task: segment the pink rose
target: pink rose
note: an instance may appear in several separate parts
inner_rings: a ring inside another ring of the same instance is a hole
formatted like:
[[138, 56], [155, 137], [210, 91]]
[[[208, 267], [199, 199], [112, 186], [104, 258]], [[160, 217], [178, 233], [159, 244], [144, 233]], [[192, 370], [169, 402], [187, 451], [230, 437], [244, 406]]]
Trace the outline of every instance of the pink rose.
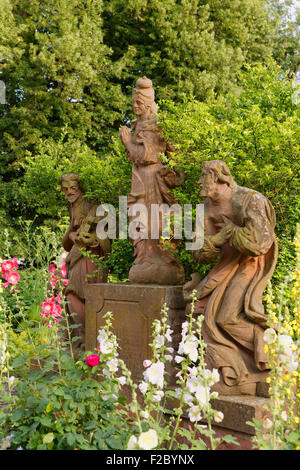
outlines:
[[99, 355], [95, 354], [91, 355], [86, 357], [86, 364], [92, 367], [97, 366], [99, 363], [100, 358]]

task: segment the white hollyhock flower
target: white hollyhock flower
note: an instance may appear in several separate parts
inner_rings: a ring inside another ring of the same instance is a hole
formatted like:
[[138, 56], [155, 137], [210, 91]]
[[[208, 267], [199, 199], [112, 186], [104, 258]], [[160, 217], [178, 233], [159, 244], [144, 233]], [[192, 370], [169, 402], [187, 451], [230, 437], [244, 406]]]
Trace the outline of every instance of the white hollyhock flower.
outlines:
[[268, 429], [270, 429], [272, 426], [272, 422], [269, 418], [265, 417], [263, 420], [263, 428]]
[[169, 353], [173, 354], [174, 352], [174, 348], [170, 347], [167, 347], [166, 349]]
[[114, 359], [109, 360], [107, 363], [110, 372], [117, 372], [118, 368], [118, 360], [114, 358]]
[[216, 423], [218, 423], [222, 422], [224, 418], [224, 414], [220, 411], [219, 411], [215, 414], [214, 419]]
[[154, 330], [155, 334], [159, 334], [161, 331], [161, 324], [157, 319], [156, 322], [155, 320], [153, 324], [154, 326]]
[[217, 369], [215, 368], [214, 367], [212, 371], [212, 375], [211, 377], [213, 381], [213, 383], [216, 383], [220, 381], [220, 375]]
[[174, 331], [169, 328], [167, 328], [165, 335], [166, 338], [168, 342], [171, 342], [172, 341], [172, 337], [171, 336], [173, 332]]
[[220, 377], [218, 372], [217, 369], [213, 369], [213, 371], [208, 370], [210, 369], [205, 369], [204, 373], [205, 379], [206, 377], [207, 383], [210, 387], [211, 386], [220, 380]]
[[136, 450], [138, 447], [137, 443], [137, 439], [136, 436], [131, 436], [127, 444], [127, 450]]
[[173, 360], [173, 356], [169, 355], [165, 355], [166, 360], [170, 362]]
[[204, 388], [200, 377], [198, 376], [192, 376], [187, 379], [186, 384], [187, 389], [192, 393], [194, 393], [199, 389], [202, 387], [203, 388]]
[[197, 345], [197, 341], [194, 341], [193, 339], [189, 339], [185, 341], [182, 347], [182, 350], [184, 354], [188, 355], [190, 359], [194, 362], [197, 361], [198, 357]]
[[104, 342], [108, 340], [108, 336], [106, 332], [105, 331], [105, 330], [100, 329], [98, 333], [99, 333], [97, 338], [99, 343], [102, 341]]
[[150, 450], [158, 446], [158, 439], [156, 431], [152, 429], [149, 430], [149, 431], [141, 433], [138, 440], [138, 444], [140, 448], [146, 450]]
[[209, 387], [207, 387], [207, 389], [203, 386], [199, 386], [196, 391], [195, 394], [195, 396], [199, 403], [200, 403], [204, 406], [206, 406], [208, 405], [209, 397]]
[[184, 359], [184, 357], [176, 355], [175, 358], [175, 362], [177, 363], [181, 363]]
[[200, 411], [201, 411], [199, 406], [192, 406], [189, 411], [188, 415], [191, 422], [195, 422], [201, 420], [201, 416]]
[[[285, 368], [291, 373], [293, 373], [297, 371], [298, 369], [298, 361], [292, 359], [288, 357], [285, 357], [284, 363]], [[280, 358], [281, 355], [279, 355], [279, 359]]]
[[157, 402], [161, 401], [162, 397], [163, 399], [164, 393], [164, 392], [159, 390], [153, 395], [153, 400]]
[[291, 337], [287, 335], [279, 335], [278, 338], [278, 345], [282, 354], [289, 357], [291, 362], [294, 357], [293, 345], [294, 345], [293, 341]]
[[287, 417], [287, 412], [284, 410], [283, 412], [282, 410], [281, 417], [283, 421], [287, 421], [288, 415]]
[[157, 362], [153, 364], [148, 368], [146, 370], [144, 373], [144, 379], [148, 381], [154, 385], [156, 385], [160, 388], [163, 388], [164, 367], [164, 365], [161, 361], [157, 361]]
[[183, 396], [183, 401], [191, 406], [192, 406], [192, 404], [193, 396], [191, 394], [187, 393], [186, 392]]
[[198, 374], [198, 370], [197, 367], [193, 366], [195, 367], [188, 367], [189, 376], [191, 377], [192, 376], [196, 376]]
[[269, 328], [265, 330], [263, 338], [264, 340], [267, 344], [271, 344], [275, 342], [277, 337], [276, 331], [272, 328]]
[[189, 323], [187, 321], [183, 323], [182, 324], [182, 334], [183, 334], [185, 335], [188, 330]]
[[118, 380], [121, 386], [122, 384], [122, 386], [125, 385], [126, 381], [127, 380], [125, 376], [120, 376], [118, 379]]
[[147, 419], [149, 418], [149, 414], [148, 411], [141, 411], [141, 414], [142, 418]]
[[288, 347], [292, 346], [293, 342], [292, 338], [288, 335], [281, 335], [281, 333], [278, 337], [278, 345], [284, 347]]
[[113, 352], [114, 350], [114, 346], [112, 342], [108, 341], [101, 341], [100, 343], [99, 341], [100, 348], [100, 352], [103, 354], [109, 354]]
[[147, 390], [148, 386], [148, 383], [143, 381], [143, 383], [142, 381], [139, 385], [139, 389], [143, 395], [144, 394], [145, 394]]
[[165, 339], [163, 335], [158, 335], [155, 337], [154, 344], [156, 349], [160, 349], [165, 343]]
[[178, 372], [178, 374], [177, 372], [175, 376], [178, 378], [179, 378], [179, 380], [183, 381], [183, 377], [181, 371]]
[[150, 366], [152, 364], [151, 360], [144, 360], [143, 363], [143, 365], [145, 368]]
[[182, 392], [180, 388], [176, 388], [174, 392], [175, 392], [175, 398], [179, 398], [181, 396], [181, 392]]

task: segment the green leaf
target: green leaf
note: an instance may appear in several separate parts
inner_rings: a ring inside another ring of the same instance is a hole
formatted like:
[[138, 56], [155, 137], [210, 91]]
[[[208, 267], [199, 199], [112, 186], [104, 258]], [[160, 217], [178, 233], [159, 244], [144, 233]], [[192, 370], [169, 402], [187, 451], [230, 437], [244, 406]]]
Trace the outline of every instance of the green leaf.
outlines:
[[237, 438], [231, 435], [226, 435], [222, 437], [222, 440], [227, 443], [232, 443], [238, 446], [241, 444], [235, 439]]
[[22, 409], [17, 409], [13, 414], [10, 419], [11, 419], [12, 422], [16, 422], [20, 420], [21, 420], [21, 419], [24, 415], [24, 410]]
[[76, 435], [72, 434], [73, 433], [68, 433], [66, 436], [67, 442], [69, 446], [73, 446], [74, 442], [75, 444], [76, 439]]
[[43, 440], [43, 444], [50, 444], [54, 439], [54, 434], [55, 433], [51, 432], [49, 433], [45, 435], [44, 434]]
[[43, 417], [38, 418], [41, 424], [46, 427], [51, 427], [52, 425], [52, 423], [50, 417], [46, 416], [41, 416]]

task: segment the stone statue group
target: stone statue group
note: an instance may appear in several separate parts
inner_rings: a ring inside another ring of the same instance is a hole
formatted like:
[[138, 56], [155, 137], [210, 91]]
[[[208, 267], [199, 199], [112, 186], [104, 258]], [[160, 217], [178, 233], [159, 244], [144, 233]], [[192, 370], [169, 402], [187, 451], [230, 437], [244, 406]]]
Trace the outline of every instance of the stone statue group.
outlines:
[[[204, 242], [202, 248], [191, 253], [198, 264], [215, 264], [204, 278], [198, 273], [194, 273], [191, 280], [185, 284], [184, 268], [174, 253], [177, 240], [172, 240], [171, 249], [165, 250], [160, 235], [156, 238], [146, 237], [132, 239], [134, 250], [134, 262], [129, 273], [130, 282], [138, 284], [182, 285], [187, 312], [191, 309], [192, 292], [196, 291], [196, 300], [194, 304], [194, 315], [204, 315], [204, 320], [201, 333], [206, 343], [206, 361], [209, 368], [218, 368], [221, 379], [215, 390], [224, 395], [255, 395], [257, 383], [265, 381], [269, 368], [264, 346], [263, 334], [267, 326], [267, 319], [262, 302], [262, 294], [274, 270], [277, 257], [277, 245], [274, 232], [275, 224], [275, 212], [269, 200], [259, 192], [237, 185], [224, 161], [212, 160], [203, 162], [199, 181], [200, 197], [204, 198]], [[151, 80], [144, 77], [138, 80], [132, 94], [133, 109], [137, 119], [131, 122], [131, 130], [124, 126], [120, 129], [120, 137], [132, 166], [132, 180], [131, 191], [128, 197], [128, 208], [137, 203], [150, 208], [152, 204], [166, 204], [170, 206], [176, 202], [171, 190], [184, 182], [184, 172], [171, 169], [162, 163], [160, 155], [165, 154], [168, 158], [175, 150], [172, 144], [164, 140], [156, 115], [157, 109]], [[83, 337], [85, 316], [85, 283], [106, 283], [108, 272], [104, 267], [100, 273], [91, 256], [84, 256], [81, 247], [88, 249], [90, 254], [105, 258], [112, 247], [110, 239], [101, 240], [97, 237], [95, 227], [99, 219], [96, 215], [97, 206], [84, 198], [77, 174], [69, 173], [61, 177], [61, 186], [70, 205], [70, 226], [63, 239], [63, 247], [68, 253], [66, 260], [68, 283], [65, 294], [68, 301], [69, 312], [75, 312], [78, 316], [74, 321], [81, 322]], [[147, 225], [151, 230], [151, 220]]]

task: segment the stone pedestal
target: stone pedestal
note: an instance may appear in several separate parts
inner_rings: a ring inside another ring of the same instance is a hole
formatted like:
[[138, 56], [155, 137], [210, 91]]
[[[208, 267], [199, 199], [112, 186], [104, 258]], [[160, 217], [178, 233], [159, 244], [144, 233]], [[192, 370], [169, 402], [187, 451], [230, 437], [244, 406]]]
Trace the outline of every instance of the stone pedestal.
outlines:
[[[105, 323], [103, 316], [110, 310], [113, 314], [113, 330], [117, 337], [120, 348], [119, 354], [131, 371], [134, 383], [138, 383], [143, 377], [143, 359], [152, 359], [152, 352], [149, 345], [152, 341], [152, 326], [153, 320], [161, 318], [161, 311], [165, 302], [168, 308], [168, 325], [174, 330], [172, 347], [176, 350], [181, 338], [181, 323], [186, 320], [185, 309], [185, 304], [182, 294], [182, 286], [176, 286], [140, 285], [127, 283], [87, 284], [86, 314], [86, 350], [91, 351], [98, 346], [97, 341], [98, 331]], [[268, 398], [248, 396], [220, 396], [219, 399], [212, 400], [213, 408], [223, 412], [224, 416], [223, 422], [214, 427], [218, 436], [229, 434], [235, 436], [240, 443], [240, 448], [230, 444], [222, 444], [224, 449], [252, 449], [251, 438], [254, 434], [254, 428], [245, 423], [255, 418], [261, 420], [267, 413], [263, 406], [268, 402]], [[175, 367], [168, 363], [167, 368], [169, 384], [172, 389], [176, 387]], [[171, 399], [166, 406], [170, 409], [178, 406], [177, 399]], [[186, 413], [183, 422], [183, 426], [189, 426], [189, 421]], [[126, 390], [123, 395], [127, 396]], [[127, 398], [130, 400], [130, 393]]]
[[161, 318], [161, 310], [165, 302], [168, 308], [168, 325], [174, 330], [172, 347], [176, 348], [180, 339], [181, 325], [185, 318], [185, 304], [182, 294], [182, 286], [164, 286], [123, 283], [87, 284], [86, 317], [85, 329], [86, 333], [86, 350], [90, 351], [98, 346], [97, 341], [98, 331], [105, 323], [103, 316], [110, 310], [113, 314], [113, 330], [117, 337], [120, 348], [119, 354], [131, 371], [133, 379], [136, 383], [142, 379], [143, 367], [143, 359], [152, 359], [152, 353], [149, 345], [152, 341], [152, 326], [153, 320]]

